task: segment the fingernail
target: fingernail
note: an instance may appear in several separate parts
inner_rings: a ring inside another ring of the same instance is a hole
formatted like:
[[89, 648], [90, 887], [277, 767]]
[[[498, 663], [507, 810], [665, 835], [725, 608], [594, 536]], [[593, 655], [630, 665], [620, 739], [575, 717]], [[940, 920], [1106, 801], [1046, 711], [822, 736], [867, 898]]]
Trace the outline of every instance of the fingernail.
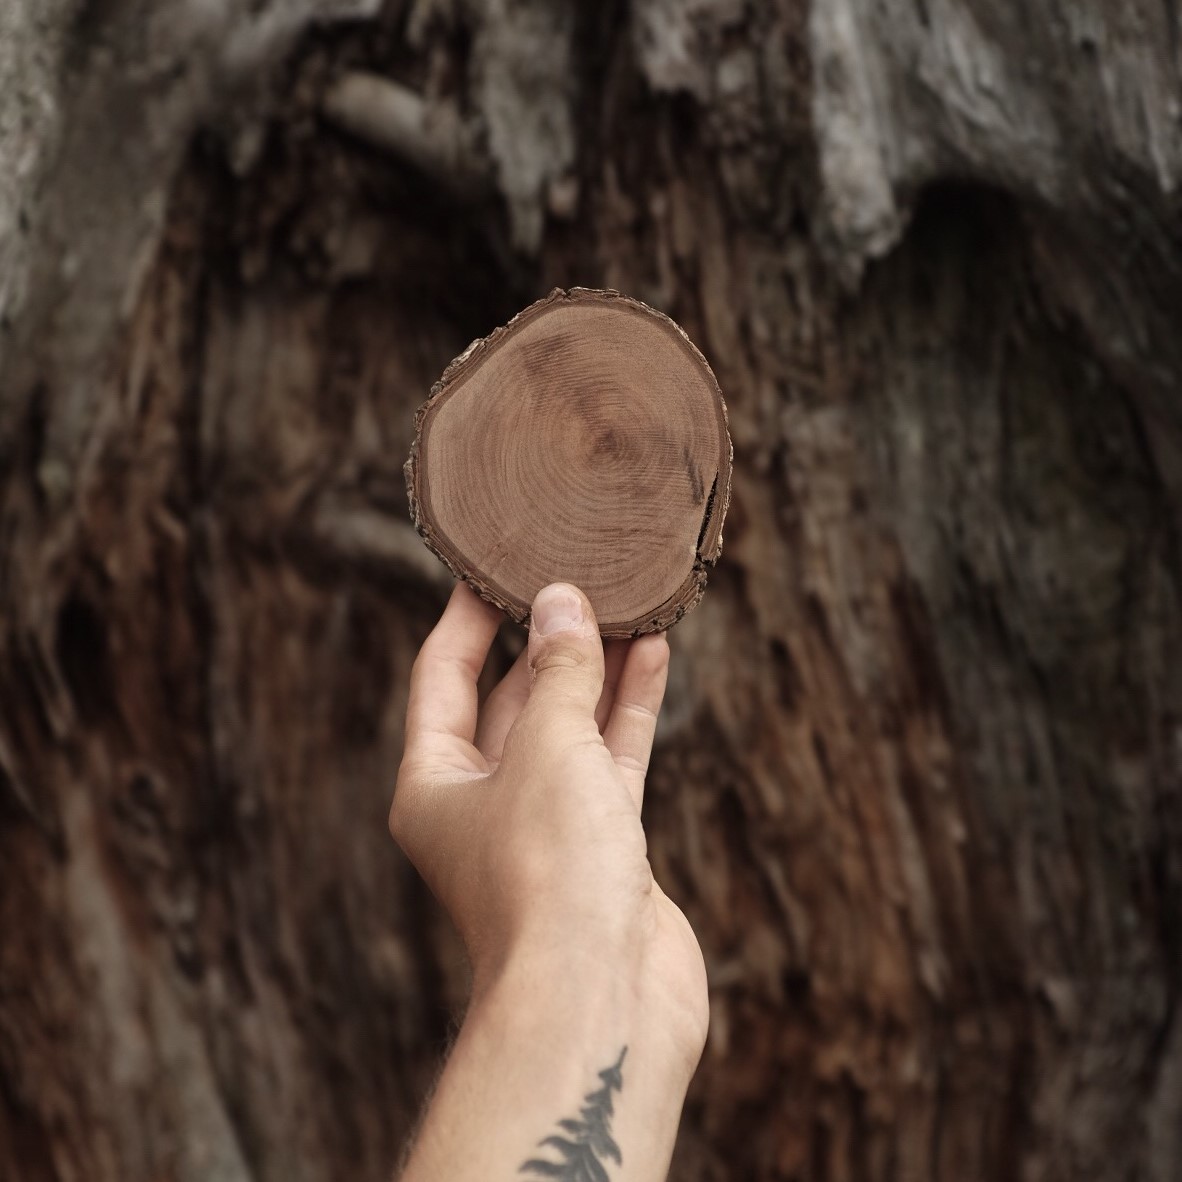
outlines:
[[583, 625], [583, 607], [581, 599], [565, 586], [550, 586], [542, 590], [535, 599], [532, 610], [532, 623], [537, 632], [544, 636], [566, 631], [578, 631]]

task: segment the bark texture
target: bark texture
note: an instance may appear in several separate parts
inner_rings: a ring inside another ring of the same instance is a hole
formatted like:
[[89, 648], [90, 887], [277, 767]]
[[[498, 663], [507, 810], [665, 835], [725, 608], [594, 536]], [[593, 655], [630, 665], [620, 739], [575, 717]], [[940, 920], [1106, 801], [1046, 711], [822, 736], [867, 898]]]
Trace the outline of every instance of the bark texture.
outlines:
[[712, 1027], [673, 1169], [681, 1179], [1174, 1181], [1182, 1165], [1182, 633], [1178, 529], [1182, 518], [1182, 197], [1182, 92], [1176, 6], [1149, 0], [1040, 5], [988, 0], [634, 0], [586, 6], [542, 0], [155, 5], [16, 1], [0, 16], [0, 1176], [31, 1181], [387, 1179], [465, 991], [457, 945], [384, 832], [409, 665], [449, 582], [408, 525], [402, 475], [417, 406], [448, 359], [552, 286], [618, 287], [669, 313], [703, 349], [728, 397], [736, 463], [726, 551], [704, 603], [674, 630], [674, 672], [646, 809], [655, 872], [696, 924], [711, 973]]

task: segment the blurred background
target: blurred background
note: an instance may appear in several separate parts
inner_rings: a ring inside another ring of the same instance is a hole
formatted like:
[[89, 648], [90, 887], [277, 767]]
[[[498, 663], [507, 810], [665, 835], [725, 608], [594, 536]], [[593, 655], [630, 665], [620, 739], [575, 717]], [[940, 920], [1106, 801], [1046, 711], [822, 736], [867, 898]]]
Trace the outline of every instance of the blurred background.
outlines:
[[410, 530], [402, 474], [416, 408], [451, 357], [555, 285], [615, 286], [673, 315], [712, 362], [729, 403], [737, 466], [724, 553], [702, 605], [675, 629], [673, 678], [645, 809], [653, 868], [695, 925], [710, 969], [712, 1025], [672, 1168], [675, 1179], [990, 1182], [1182, 1178], [1182, 646], [1178, 528], [1182, 522], [1182, 80], [1177, 6], [1152, 0], [811, 0], [156, 0], [4, 0], [0, 8], [0, 1177], [28, 1182], [387, 1182], [466, 996], [458, 942], [386, 833], [410, 661], [446, 598], [450, 579]]

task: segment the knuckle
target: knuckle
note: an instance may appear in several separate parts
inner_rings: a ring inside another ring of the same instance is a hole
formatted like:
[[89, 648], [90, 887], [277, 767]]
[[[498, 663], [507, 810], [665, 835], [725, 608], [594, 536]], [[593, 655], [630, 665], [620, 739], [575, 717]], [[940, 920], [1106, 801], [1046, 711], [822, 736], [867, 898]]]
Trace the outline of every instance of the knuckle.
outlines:
[[587, 667], [591, 660], [591, 655], [586, 646], [575, 644], [561, 643], [548, 645], [533, 657], [531, 664], [535, 673], [561, 669], [577, 670]]
[[663, 673], [669, 664], [670, 654], [668, 643], [662, 635], [659, 639], [641, 646], [636, 654], [638, 670], [644, 677], [656, 677]]
[[657, 712], [650, 706], [642, 702], [631, 700], [627, 701], [618, 701], [615, 708], [620, 712], [634, 716], [639, 723], [652, 724], [657, 721]]
[[646, 774], [649, 766], [649, 761], [630, 754], [623, 754], [615, 757], [615, 762], [621, 769], [636, 772], [642, 775]]

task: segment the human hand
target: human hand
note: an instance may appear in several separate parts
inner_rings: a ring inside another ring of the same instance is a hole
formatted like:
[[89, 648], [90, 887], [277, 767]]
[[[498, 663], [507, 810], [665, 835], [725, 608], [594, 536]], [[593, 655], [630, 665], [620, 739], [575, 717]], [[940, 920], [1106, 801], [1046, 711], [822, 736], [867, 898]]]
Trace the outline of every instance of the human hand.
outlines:
[[523, 964], [536, 979], [552, 968], [588, 979], [606, 971], [664, 1032], [691, 1072], [702, 1050], [707, 1022], [706, 977], [700, 949], [686, 918], [653, 880], [641, 818], [644, 781], [668, 670], [669, 648], [663, 634], [612, 644], [606, 657], [589, 601], [574, 588], [560, 583], [546, 587], [534, 602], [527, 649], [480, 709], [476, 683], [502, 616], [461, 583], [415, 662], [408, 706], [405, 751], [390, 816], [390, 830], [454, 920], [472, 961], [474, 996]]

